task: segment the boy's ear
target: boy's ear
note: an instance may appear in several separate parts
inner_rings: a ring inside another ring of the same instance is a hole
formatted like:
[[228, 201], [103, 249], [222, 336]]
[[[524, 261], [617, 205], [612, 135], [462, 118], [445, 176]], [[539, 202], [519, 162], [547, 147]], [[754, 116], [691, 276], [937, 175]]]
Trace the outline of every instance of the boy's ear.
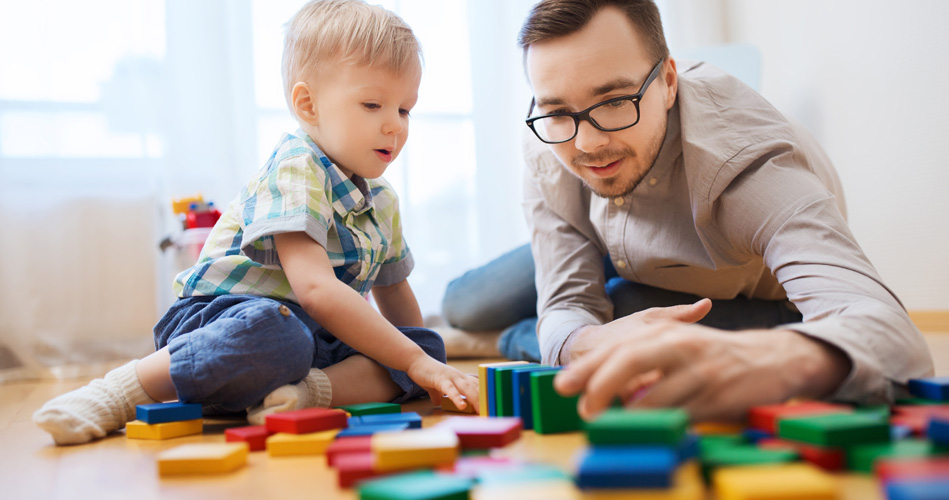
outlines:
[[297, 82], [293, 87], [291, 93], [291, 102], [295, 113], [299, 119], [309, 124], [314, 126], [318, 124], [318, 118], [313, 91], [306, 82]]

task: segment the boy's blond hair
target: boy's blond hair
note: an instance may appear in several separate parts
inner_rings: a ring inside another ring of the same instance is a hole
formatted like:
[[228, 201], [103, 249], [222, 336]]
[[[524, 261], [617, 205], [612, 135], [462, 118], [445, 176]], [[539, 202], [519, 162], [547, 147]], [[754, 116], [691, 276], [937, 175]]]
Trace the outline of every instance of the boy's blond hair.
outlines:
[[377, 5], [369, 5], [361, 0], [312, 0], [303, 6], [286, 25], [286, 30], [282, 64], [282, 74], [286, 99], [292, 110], [291, 94], [294, 84], [317, 74], [319, 66], [333, 62], [374, 65], [397, 72], [420, 71], [422, 57], [421, 46], [410, 27], [397, 15]]

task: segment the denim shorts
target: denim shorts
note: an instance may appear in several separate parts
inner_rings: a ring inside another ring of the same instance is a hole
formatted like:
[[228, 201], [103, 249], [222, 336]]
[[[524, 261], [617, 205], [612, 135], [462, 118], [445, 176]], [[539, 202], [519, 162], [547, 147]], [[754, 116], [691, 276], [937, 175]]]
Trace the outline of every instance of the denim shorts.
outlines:
[[[177, 300], [154, 328], [155, 349], [168, 346], [171, 357], [171, 377], [180, 400], [204, 404], [207, 414], [238, 413], [261, 402], [266, 395], [281, 386], [300, 382], [308, 373], [311, 367], [324, 368], [335, 364], [359, 352], [334, 337], [317, 323], [296, 303], [249, 295], [224, 295], [182, 298]], [[430, 356], [442, 362], [446, 361], [444, 343], [437, 333], [423, 328], [399, 327], [399, 331], [417, 344]], [[403, 372], [387, 368], [392, 379], [404, 392], [391, 402], [400, 403], [428, 394]]]

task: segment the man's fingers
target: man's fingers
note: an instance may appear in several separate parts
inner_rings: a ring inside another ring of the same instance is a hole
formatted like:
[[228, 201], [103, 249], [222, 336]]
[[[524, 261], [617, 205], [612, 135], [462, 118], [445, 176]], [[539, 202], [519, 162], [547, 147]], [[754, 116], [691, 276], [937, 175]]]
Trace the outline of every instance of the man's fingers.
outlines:
[[590, 377], [605, 359], [611, 355], [612, 349], [607, 346], [601, 346], [577, 360], [572, 362], [555, 376], [554, 383], [554, 387], [557, 392], [564, 396], [571, 396], [580, 392], [587, 384]]
[[666, 319], [689, 323], [695, 323], [705, 317], [711, 309], [712, 303], [710, 299], [704, 298], [692, 304], [687, 304], [658, 308], [653, 309], [648, 311], [645, 320], [652, 321]]

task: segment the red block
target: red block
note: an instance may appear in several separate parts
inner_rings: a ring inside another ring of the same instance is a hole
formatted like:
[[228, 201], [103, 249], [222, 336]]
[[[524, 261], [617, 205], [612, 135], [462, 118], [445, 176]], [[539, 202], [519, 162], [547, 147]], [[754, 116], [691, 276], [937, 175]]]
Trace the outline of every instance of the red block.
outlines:
[[348, 427], [346, 412], [338, 409], [310, 408], [306, 409], [267, 415], [265, 422], [267, 429], [273, 432], [282, 432], [296, 434], [311, 433]]
[[334, 460], [335, 466], [338, 472], [338, 484], [340, 488], [349, 488], [358, 481], [390, 474], [392, 472], [377, 472], [373, 470], [374, 458], [372, 452], [360, 452], [352, 453], [338, 454]]
[[266, 438], [275, 433], [270, 431], [264, 426], [245, 426], [247, 427], [229, 428], [225, 430], [225, 436], [226, 442], [244, 442], [248, 443], [250, 451], [258, 451], [266, 449]]
[[878, 460], [875, 464], [875, 474], [883, 483], [893, 480], [909, 479], [944, 478], [949, 477], [949, 457], [933, 457], [929, 458], [907, 459], [886, 459]]
[[371, 452], [371, 444], [372, 436], [356, 436], [352, 437], [337, 438], [329, 447], [326, 452], [327, 462], [328, 466], [335, 467], [335, 457], [343, 454]]
[[522, 420], [518, 417], [492, 417], [488, 418], [459, 416], [449, 418], [439, 423], [436, 427], [444, 427], [452, 429], [458, 436], [461, 449], [479, 449], [503, 447], [519, 438], [522, 428]]
[[815, 401], [807, 401], [796, 403], [770, 405], [755, 407], [750, 410], [749, 421], [750, 426], [773, 434], [777, 434], [777, 421], [783, 418], [838, 413], [852, 413], [853, 409], [849, 406]]
[[796, 442], [792, 442], [778, 439], [766, 439], [758, 442], [757, 447], [764, 449], [783, 449], [797, 451], [801, 458], [827, 471], [841, 471], [846, 469], [846, 454], [844, 449], [840, 448], [829, 448]]

